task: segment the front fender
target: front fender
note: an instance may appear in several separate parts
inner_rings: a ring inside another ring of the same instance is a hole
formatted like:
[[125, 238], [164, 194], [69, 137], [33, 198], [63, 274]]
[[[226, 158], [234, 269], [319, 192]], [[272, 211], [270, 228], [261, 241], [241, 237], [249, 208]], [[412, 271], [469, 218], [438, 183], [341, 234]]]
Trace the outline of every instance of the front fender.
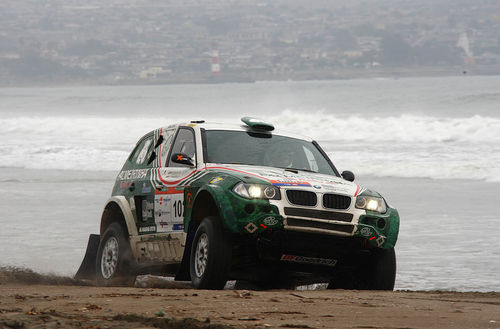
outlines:
[[[269, 229], [283, 228], [283, 219], [279, 214], [279, 210], [275, 205], [271, 205], [268, 200], [258, 199], [246, 199], [239, 196], [232, 192], [232, 189], [225, 185], [211, 184], [206, 184], [197, 191], [191, 210], [188, 203], [185, 219], [185, 231], [189, 227], [189, 223], [193, 218], [193, 211], [198, 205], [198, 198], [203, 199], [208, 193], [213, 201], [214, 205], [217, 210], [217, 214], [210, 213], [210, 215], [218, 215], [222, 221], [224, 229], [233, 233], [249, 233], [260, 232]], [[190, 190], [185, 193], [192, 193]]]
[[[206, 217], [206, 215], [216, 215], [210, 212], [209, 207], [211, 202], [216, 209], [217, 214], [221, 219], [225, 228], [228, 230], [233, 231], [235, 227], [231, 219], [235, 218], [233, 207], [225, 194], [228, 193], [223, 187], [215, 185], [209, 184], [198, 189], [195, 196], [193, 198], [193, 190], [190, 188], [185, 189], [185, 206], [184, 227], [186, 232], [187, 232], [190, 222], [195, 219], [195, 209], [198, 207], [203, 207], [208, 208], [203, 210], [197, 209], [202, 213], [207, 213], [201, 217]], [[210, 196], [211, 200], [207, 202], [207, 194]], [[198, 218], [200, 221], [202, 218]]]
[[369, 212], [365, 215], [360, 216], [357, 230], [355, 235], [366, 239], [373, 246], [386, 249], [394, 248], [398, 237], [400, 221], [399, 215], [396, 209], [392, 208], [389, 208], [385, 214], [380, 214], [373, 212]]

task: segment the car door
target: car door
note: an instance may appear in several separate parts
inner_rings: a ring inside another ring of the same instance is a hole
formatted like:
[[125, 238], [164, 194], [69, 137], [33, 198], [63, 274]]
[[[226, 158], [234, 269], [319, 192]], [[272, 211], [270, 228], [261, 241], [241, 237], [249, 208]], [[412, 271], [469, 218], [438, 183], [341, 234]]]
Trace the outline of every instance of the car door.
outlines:
[[[133, 239], [140, 263], [154, 265], [179, 263], [182, 259], [185, 240], [185, 234], [183, 230], [183, 205], [184, 201], [183, 186], [179, 184], [183, 175], [188, 175], [196, 170], [195, 166], [178, 166], [169, 162], [169, 155], [178, 150], [187, 150], [183, 145], [188, 145], [188, 140], [193, 138], [194, 134], [190, 130], [191, 136], [185, 134], [184, 130], [171, 127], [159, 129], [154, 132], [153, 147], [148, 161], [152, 166], [147, 180], [140, 186], [141, 190], [136, 194], [137, 221], [139, 236]], [[181, 146], [177, 146], [180, 142]]]
[[156, 228], [154, 218], [154, 187], [152, 183], [152, 177], [158, 167], [156, 159], [157, 155], [158, 137], [158, 132], [154, 131], [147, 135], [139, 142], [136, 150], [131, 159], [132, 163], [136, 169], [132, 172], [133, 180], [128, 183], [128, 191], [133, 197], [134, 203], [133, 214], [139, 235], [151, 234], [156, 232]]
[[[158, 172], [158, 178], [159, 182], [158, 187], [155, 192], [154, 213], [157, 228], [157, 232], [183, 233], [184, 211], [184, 188], [188, 184], [189, 179], [196, 170], [196, 147], [194, 129], [187, 127], [180, 127], [177, 132], [169, 155], [166, 159], [162, 159], [162, 166]], [[180, 152], [192, 160], [193, 165], [178, 163], [172, 159], [174, 154], [180, 154]]]

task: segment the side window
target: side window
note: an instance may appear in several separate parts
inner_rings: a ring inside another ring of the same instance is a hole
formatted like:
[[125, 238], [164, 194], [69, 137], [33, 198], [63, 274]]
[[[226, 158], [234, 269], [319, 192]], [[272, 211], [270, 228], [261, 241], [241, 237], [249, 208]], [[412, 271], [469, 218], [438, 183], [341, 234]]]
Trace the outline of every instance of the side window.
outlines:
[[166, 165], [168, 162], [167, 156], [172, 144], [175, 130], [171, 129], [172, 130], [167, 130], [163, 132], [163, 138], [164, 138], [163, 142], [161, 146], [161, 150], [160, 154], [162, 163]]
[[146, 166], [148, 157], [150, 156], [152, 143], [152, 136], [150, 136], [150, 137], [143, 140], [137, 147], [134, 154], [133, 155], [131, 161], [133, 165], [138, 166]]
[[[178, 153], [183, 153], [192, 158], [194, 163], [196, 163], [195, 154], [195, 144], [193, 131], [189, 129], [181, 128], [178, 133], [173, 146], [171, 154]], [[184, 167], [185, 165], [180, 164], [172, 162], [171, 159], [168, 159], [168, 167]]]

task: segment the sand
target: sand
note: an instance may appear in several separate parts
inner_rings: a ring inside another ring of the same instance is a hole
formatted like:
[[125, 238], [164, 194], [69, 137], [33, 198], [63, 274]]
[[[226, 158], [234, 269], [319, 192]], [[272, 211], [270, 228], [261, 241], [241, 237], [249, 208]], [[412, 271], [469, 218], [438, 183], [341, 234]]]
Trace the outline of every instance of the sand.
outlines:
[[334, 290], [279, 290], [269, 291], [227, 290], [212, 291], [191, 289], [188, 284], [165, 284], [163, 288], [123, 287], [103, 287], [74, 285], [84, 283], [54, 278], [44, 279], [35, 276], [23, 283], [26, 278], [0, 278], [0, 328], [198, 328], [500, 328], [500, 293], [454, 292], [433, 291], [429, 292], [397, 291], [393, 292]]

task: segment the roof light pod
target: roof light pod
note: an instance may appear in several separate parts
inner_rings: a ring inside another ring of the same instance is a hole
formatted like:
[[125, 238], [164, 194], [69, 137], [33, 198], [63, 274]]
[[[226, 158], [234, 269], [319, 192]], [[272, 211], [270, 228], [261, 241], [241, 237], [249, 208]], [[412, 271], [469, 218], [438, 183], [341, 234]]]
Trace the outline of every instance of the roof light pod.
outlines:
[[274, 130], [274, 126], [272, 124], [264, 122], [265, 121], [256, 118], [248, 117], [244, 117], [240, 119], [243, 122], [252, 129], [255, 130], [268, 131], [272, 131]]

